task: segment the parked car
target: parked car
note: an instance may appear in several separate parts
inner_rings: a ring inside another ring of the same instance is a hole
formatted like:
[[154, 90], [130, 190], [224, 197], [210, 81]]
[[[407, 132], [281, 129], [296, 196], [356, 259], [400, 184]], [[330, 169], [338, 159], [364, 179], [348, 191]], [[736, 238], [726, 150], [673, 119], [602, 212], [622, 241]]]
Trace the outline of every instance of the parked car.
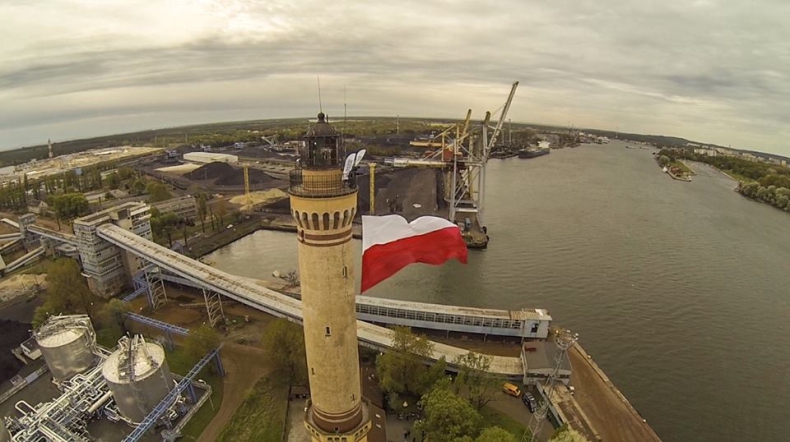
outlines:
[[510, 383], [504, 383], [502, 387], [503, 392], [507, 394], [515, 397], [519, 397], [521, 396], [521, 392], [519, 388], [517, 386]]
[[522, 399], [523, 403], [527, 406], [531, 413], [534, 413], [537, 409], [538, 407], [537, 402], [532, 394], [528, 392], [525, 392], [522, 397]]

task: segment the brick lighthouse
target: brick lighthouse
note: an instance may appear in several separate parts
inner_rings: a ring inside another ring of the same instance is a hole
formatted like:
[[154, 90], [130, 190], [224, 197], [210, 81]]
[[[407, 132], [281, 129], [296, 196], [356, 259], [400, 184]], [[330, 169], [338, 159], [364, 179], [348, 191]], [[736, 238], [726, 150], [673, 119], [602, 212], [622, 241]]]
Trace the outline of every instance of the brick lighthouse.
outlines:
[[314, 442], [366, 441], [371, 425], [367, 405], [363, 402], [361, 392], [355, 307], [354, 249], [352, 245], [352, 224], [357, 208], [357, 188], [353, 178], [344, 179], [343, 170], [345, 151], [340, 134], [327, 122], [324, 113], [319, 113], [317, 122], [304, 136], [304, 145], [299, 150], [298, 167], [291, 172], [289, 189], [291, 210], [297, 225], [298, 252], [305, 340], [311, 397], [305, 417], [305, 426]]

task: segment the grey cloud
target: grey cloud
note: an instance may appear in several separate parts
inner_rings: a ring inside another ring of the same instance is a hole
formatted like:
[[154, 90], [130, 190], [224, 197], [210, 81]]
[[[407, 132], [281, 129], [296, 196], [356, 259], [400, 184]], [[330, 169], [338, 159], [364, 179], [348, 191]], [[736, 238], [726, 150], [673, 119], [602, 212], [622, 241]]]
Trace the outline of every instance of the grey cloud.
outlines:
[[[276, 6], [251, 3], [241, 9], [254, 20], [277, 15], [283, 31], [268, 39], [199, 29], [186, 41], [131, 47], [81, 39], [73, 46], [46, 41], [30, 47], [31, 53], [0, 63], [0, 100], [12, 101], [25, 111], [10, 116], [0, 112], [0, 144], [3, 130], [23, 124], [41, 127], [60, 121], [85, 120], [84, 135], [90, 135], [90, 120], [153, 112], [167, 113], [226, 109], [253, 113], [257, 97], [267, 97], [270, 111], [279, 110], [285, 117], [298, 108], [290, 103], [311, 101], [313, 91], [292, 90], [310, 97], [286, 97], [266, 88], [281, 88], [285, 78], [321, 75], [347, 79], [360, 93], [357, 109], [394, 113], [405, 110], [446, 109], [439, 103], [421, 101], [428, 97], [464, 107], [466, 88], [475, 85], [480, 100], [497, 105], [512, 80], [523, 82], [512, 116], [534, 122], [566, 124], [571, 116], [579, 126], [606, 118], [609, 129], [621, 124], [654, 133], [674, 134], [724, 144], [741, 145], [774, 126], [776, 134], [787, 132], [790, 60], [790, 31], [781, 24], [789, 8], [782, 2], [764, 1], [750, 5], [729, 1], [584, 1], [560, 0], [553, 2], [404, 2], [381, 4], [321, 3], [303, 8], [291, 3]], [[249, 99], [241, 96], [231, 103], [224, 102], [216, 91], [201, 97], [200, 90], [216, 83], [249, 88]], [[196, 95], [168, 96], [169, 102], [136, 102], [142, 91], [166, 91], [192, 85]], [[778, 135], [762, 146], [742, 146], [790, 152]], [[49, 100], [74, 108], [33, 109]], [[121, 97], [119, 102], [95, 104], [100, 96]], [[124, 90], [133, 95], [134, 103], [124, 104]], [[560, 115], [558, 109], [568, 110], [572, 115]], [[37, 49], [48, 56], [35, 57]]]

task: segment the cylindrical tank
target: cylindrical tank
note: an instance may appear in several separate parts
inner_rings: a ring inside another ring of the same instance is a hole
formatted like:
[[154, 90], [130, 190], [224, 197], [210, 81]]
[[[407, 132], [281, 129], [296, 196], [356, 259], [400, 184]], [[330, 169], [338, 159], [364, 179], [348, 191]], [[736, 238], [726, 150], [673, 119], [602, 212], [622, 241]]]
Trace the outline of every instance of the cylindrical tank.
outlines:
[[134, 423], [140, 423], [157, 404], [167, 395], [174, 385], [162, 346], [151, 342], [146, 342], [139, 336], [131, 339], [123, 338], [119, 343], [119, 348], [107, 358], [102, 369], [103, 376], [112, 392], [118, 409], [123, 416]]
[[66, 326], [43, 329], [36, 333], [36, 339], [41, 352], [52, 375], [55, 382], [61, 382], [77, 374], [84, 372], [92, 366], [95, 358], [91, 348], [92, 340], [88, 329], [84, 327], [73, 327]]
[[9, 442], [10, 440], [10, 435], [5, 425], [5, 421], [3, 417], [0, 417], [0, 442]]

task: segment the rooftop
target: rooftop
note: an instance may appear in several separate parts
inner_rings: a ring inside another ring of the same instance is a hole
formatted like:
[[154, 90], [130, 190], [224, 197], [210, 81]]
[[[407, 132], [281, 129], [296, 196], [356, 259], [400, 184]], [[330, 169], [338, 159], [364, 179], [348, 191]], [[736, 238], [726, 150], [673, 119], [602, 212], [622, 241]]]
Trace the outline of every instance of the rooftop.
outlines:
[[[559, 351], [556, 345], [553, 341], [536, 341], [532, 342], [527, 342], [523, 344], [523, 353], [527, 366], [527, 370], [544, 370], [554, 368], [557, 355]], [[562, 370], [571, 371], [571, 366], [567, 355], [563, 360], [561, 366]]]
[[543, 309], [525, 309], [513, 311], [504, 310], [435, 304], [407, 301], [402, 301], [384, 298], [377, 298], [365, 296], [357, 296], [360, 301], [364, 300], [365, 304], [391, 308], [396, 308], [406, 310], [417, 310], [427, 312], [454, 315], [478, 317], [495, 319], [528, 320], [551, 321], [552, 319], [547, 310]]
[[148, 210], [148, 206], [144, 203], [138, 202], [126, 202], [83, 217], [77, 218], [74, 222], [75, 225], [91, 226], [101, 224], [106, 221], [111, 219], [111, 214], [125, 209], [129, 210], [131, 215], [135, 215], [140, 213], [143, 211]]

